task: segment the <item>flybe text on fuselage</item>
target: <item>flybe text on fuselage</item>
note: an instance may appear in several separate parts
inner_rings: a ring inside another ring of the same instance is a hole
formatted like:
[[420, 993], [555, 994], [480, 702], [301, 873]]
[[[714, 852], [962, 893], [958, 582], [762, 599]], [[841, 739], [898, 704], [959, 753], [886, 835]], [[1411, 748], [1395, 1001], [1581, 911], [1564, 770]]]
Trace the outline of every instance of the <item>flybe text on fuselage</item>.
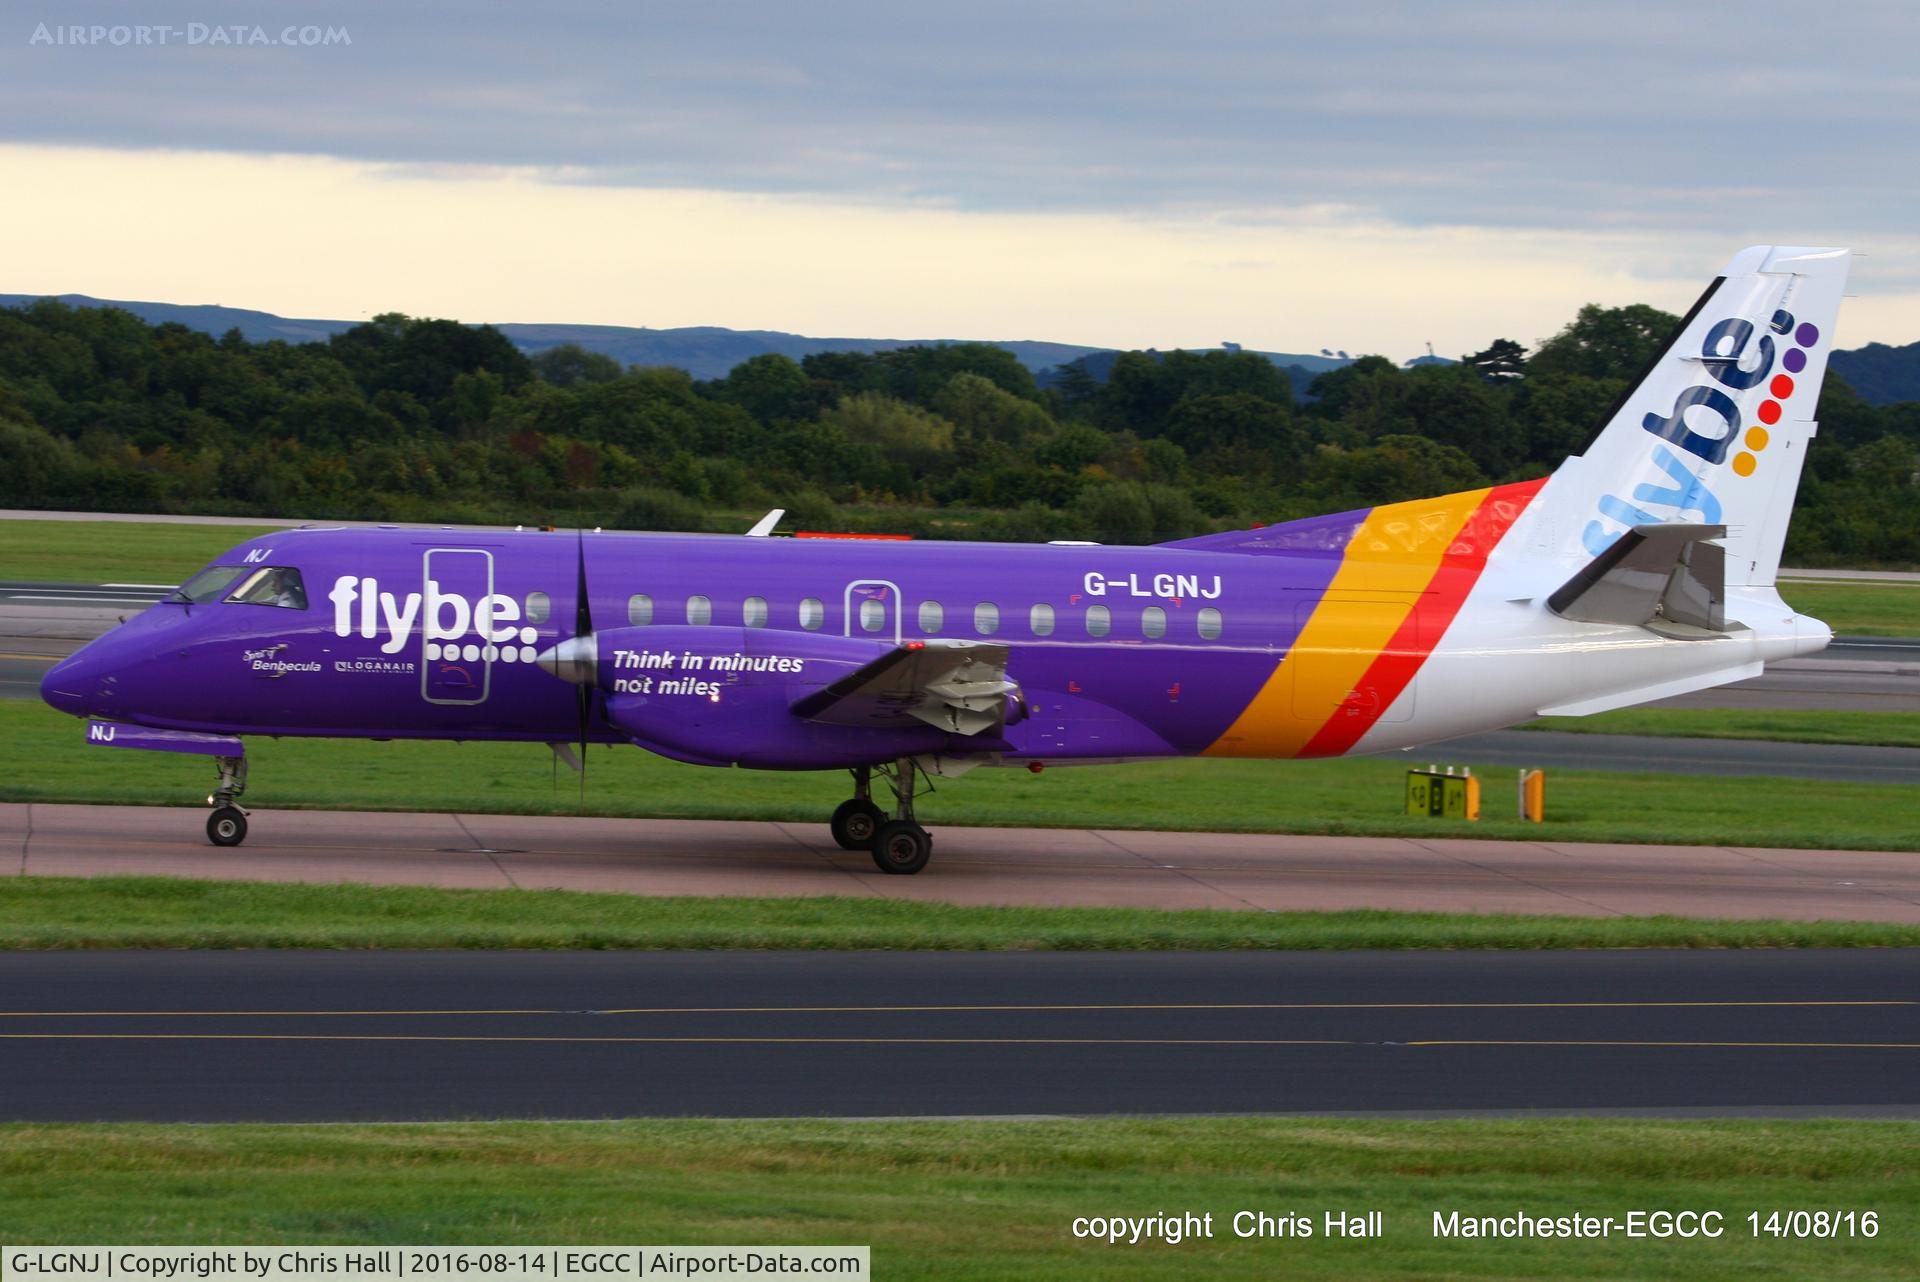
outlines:
[[356, 634], [368, 640], [385, 634], [380, 651], [392, 655], [403, 649], [418, 623], [428, 641], [458, 640], [476, 634], [489, 643], [533, 642], [538, 634], [534, 628], [520, 626], [520, 604], [511, 597], [496, 593], [473, 600], [458, 593], [445, 592], [435, 580], [426, 581], [426, 593], [412, 592], [402, 595], [381, 590], [376, 577], [339, 576], [327, 596], [334, 606], [334, 633], [341, 638]]
[[1102, 596], [1159, 597], [1171, 599], [1197, 598], [1210, 600], [1219, 598], [1223, 590], [1220, 575], [1203, 576], [1190, 574], [1157, 573], [1144, 581], [1139, 573], [1130, 573], [1123, 577], [1109, 577], [1098, 571], [1090, 571], [1084, 576], [1083, 589], [1087, 596]]

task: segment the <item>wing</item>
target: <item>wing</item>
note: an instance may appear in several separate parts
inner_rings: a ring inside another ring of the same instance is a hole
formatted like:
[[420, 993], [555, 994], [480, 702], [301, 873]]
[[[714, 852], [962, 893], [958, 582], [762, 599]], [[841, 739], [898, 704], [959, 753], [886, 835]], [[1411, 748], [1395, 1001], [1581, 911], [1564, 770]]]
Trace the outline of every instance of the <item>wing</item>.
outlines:
[[842, 726], [885, 728], [916, 720], [959, 735], [978, 735], [997, 730], [1005, 721], [1009, 698], [1017, 687], [1005, 677], [1009, 650], [1003, 645], [953, 639], [931, 639], [903, 644], [791, 705], [792, 713], [807, 720]]

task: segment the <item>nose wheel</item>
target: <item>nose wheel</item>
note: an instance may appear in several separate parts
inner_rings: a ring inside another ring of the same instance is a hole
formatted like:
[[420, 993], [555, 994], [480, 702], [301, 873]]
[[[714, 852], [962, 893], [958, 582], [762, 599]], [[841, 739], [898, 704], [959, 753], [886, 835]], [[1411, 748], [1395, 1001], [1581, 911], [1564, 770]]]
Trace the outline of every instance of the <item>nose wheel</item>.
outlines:
[[240, 845], [245, 839], [248, 831], [247, 812], [235, 804], [235, 800], [245, 789], [247, 766], [246, 757], [216, 757], [220, 782], [207, 801], [214, 807], [207, 820], [206, 829], [209, 840], [216, 846], [231, 847]]
[[240, 845], [246, 837], [248, 826], [246, 813], [237, 806], [227, 805], [214, 809], [209, 816], [206, 827], [209, 840], [217, 846], [231, 847]]

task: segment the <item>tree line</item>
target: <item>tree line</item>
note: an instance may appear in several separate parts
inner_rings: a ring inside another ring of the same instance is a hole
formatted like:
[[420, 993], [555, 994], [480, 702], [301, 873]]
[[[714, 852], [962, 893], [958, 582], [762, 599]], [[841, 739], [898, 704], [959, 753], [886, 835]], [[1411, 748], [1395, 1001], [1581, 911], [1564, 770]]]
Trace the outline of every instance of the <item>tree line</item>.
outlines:
[[[673, 369], [629, 367], [571, 345], [527, 356], [493, 328], [387, 314], [315, 344], [261, 343], [45, 300], [0, 313], [0, 505], [26, 507], [443, 522], [576, 524], [638, 529], [739, 530], [765, 507], [786, 506], [799, 527], [901, 532], [923, 537], [1148, 542], [1540, 476], [1578, 449], [1678, 322], [1657, 308], [1588, 306], [1534, 352], [1504, 338], [1454, 364], [1405, 368], [1372, 356], [1318, 376], [1303, 399], [1265, 357], [1234, 351], [1121, 353], [1104, 382], [1071, 365], [1040, 382], [1009, 353], [985, 343], [911, 347], [875, 354], [760, 355], [707, 382]], [[1872, 407], [1829, 373], [1786, 556], [1798, 564], [1920, 563], [1920, 402]]]

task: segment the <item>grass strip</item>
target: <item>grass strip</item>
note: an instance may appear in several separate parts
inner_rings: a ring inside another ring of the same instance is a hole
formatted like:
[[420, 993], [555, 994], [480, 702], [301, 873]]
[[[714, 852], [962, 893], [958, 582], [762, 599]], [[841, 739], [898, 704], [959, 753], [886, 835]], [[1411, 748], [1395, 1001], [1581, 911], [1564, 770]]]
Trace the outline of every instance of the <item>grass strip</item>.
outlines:
[[1379, 911], [1295, 912], [974, 906], [878, 899], [650, 897], [564, 891], [210, 881], [151, 877], [85, 878], [21, 877], [0, 880], [0, 949], [196, 948], [483, 949], [1231, 950], [1846, 947], [1920, 947], [1920, 925], [1864, 922], [1691, 919], [1671, 916], [1603, 918]]
[[1900, 636], [1920, 636], [1920, 583], [1907, 581], [1847, 583], [1811, 583], [1784, 580], [1777, 585], [1782, 596], [1796, 611], [1824, 620], [1838, 635]]
[[280, 527], [147, 522], [0, 520], [0, 580], [91, 583], [120, 582], [177, 584], [231, 547]]
[[[1920, 1124], [1905, 1122], [1542, 1120], [1402, 1121], [1261, 1118], [1128, 1118], [1034, 1121], [695, 1120], [298, 1126], [13, 1125], [0, 1127], [0, 1196], [10, 1243], [405, 1244], [872, 1244], [875, 1276], [891, 1279], [1359, 1277], [1363, 1278], [1908, 1279], [1920, 1274]], [[1620, 1216], [1644, 1209], [1720, 1211], [1726, 1235], [1718, 1239], [1436, 1239], [1432, 1213]], [[1216, 1236], [1129, 1246], [1074, 1239], [1075, 1216], [1212, 1213]], [[1877, 1236], [1794, 1241], [1752, 1236], [1746, 1214], [1778, 1208], [1875, 1211]], [[1311, 1239], [1236, 1239], [1230, 1220], [1238, 1210], [1310, 1216]], [[1326, 1236], [1324, 1213], [1382, 1210], [1385, 1233], [1372, 1241]]]

